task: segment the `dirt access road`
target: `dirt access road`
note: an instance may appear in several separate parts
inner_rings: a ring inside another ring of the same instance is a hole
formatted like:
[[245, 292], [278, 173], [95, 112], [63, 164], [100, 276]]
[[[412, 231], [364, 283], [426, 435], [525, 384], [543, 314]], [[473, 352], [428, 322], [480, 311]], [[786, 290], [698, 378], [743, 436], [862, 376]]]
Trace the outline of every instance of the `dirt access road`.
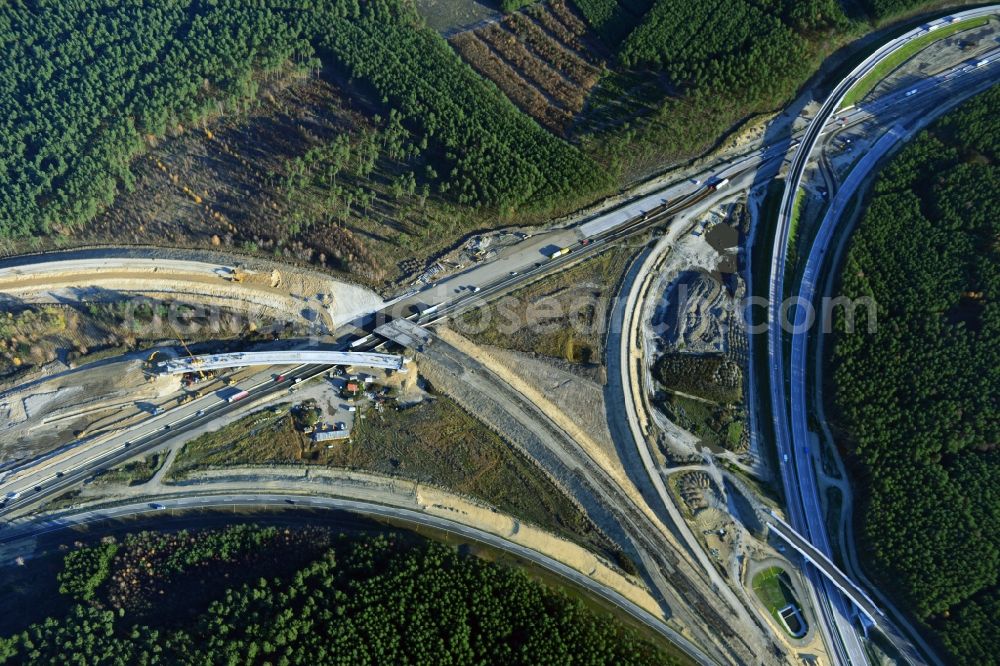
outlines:
[[215, 261], [149, 256], [136, 256], [110, 249], [53, 255], [49, 258], [28, 257], [0, 264], [0, 291], [8, 301], [13, 299], [25, 303], [61, 303], [77, 301], [120, 300], [134, 294], [228, 308], [249, 315], [263, 315], [293, 323], [319, 327], [324, 332], [333, 330], [361, 314], [378, 308], [383, 300], [372, 291], [313, 271], [255, 261], [252, 267], [220, 262], [228, 257], [215, 257]]

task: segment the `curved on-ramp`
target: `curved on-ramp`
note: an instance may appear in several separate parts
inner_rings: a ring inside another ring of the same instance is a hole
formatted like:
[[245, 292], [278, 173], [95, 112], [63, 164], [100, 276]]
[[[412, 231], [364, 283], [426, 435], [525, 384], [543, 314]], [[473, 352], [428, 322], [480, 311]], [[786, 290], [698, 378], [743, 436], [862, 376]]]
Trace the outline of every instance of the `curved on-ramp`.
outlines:
[[[786, 261], [796, 202], [805, 168], [828, 120], [836, 111], [851, 88], [887, 58], [930, 30], [960, 20], [997, 14], [1000, 6], [993, 5], [954, 14], [908, 32], [883, 45], [856, 67], [830, 94], [810, 124], [794, 156], [788, 173], [779, 211], [778, 224], [773, 243], [768, 311], [769, 315], [768, 330], [769, 380], [776, 445], [781, 463], [781, 473], [792, 526], [810, 539], [817, 548], [829, 555], [831, 551], [822, 509], [803, 435], [807, 433], [801, 413], [791, 415], [797, 420], [790, 423], [786, 391], [785, 355], [783, 330], [785, 311], [783, 302]], [[821, 604], [827, 634], [842, 661], [863, 664], [865, 657], [857, 636], [844, 617], [844, 600], [836, 589], [824, 590], [822, 584], [817, 586], [817, 594], [827, 591], [826, 603]], [[910, 646], [897, 644], [899, 637], [890, 636], [897, 648], [913, 660], [919, 659]], [[804, 360], [801, 368], [792, 364], [790, 371], [793, 376], [805, 374]]]

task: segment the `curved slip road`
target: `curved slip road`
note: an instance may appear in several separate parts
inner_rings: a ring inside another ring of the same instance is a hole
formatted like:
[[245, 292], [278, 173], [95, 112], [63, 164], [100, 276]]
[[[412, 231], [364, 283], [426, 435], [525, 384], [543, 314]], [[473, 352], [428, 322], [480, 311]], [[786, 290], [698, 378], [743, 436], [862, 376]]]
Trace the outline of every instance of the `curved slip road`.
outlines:
[[614, 591], [599, 584], [580, 572], [539, 552], [490, 533], [454, 521], [413, 510], [355, 500], [329, 497], [263, 493], [215, 495], [191, 493], [181, 497], [160, 499], [152, 503], [144, 502], [65, 513], [51, 519], [22, 521], [0, 529], [0, 544], [8, 544], [84, 524], [158, 513], [168, 510], [187, 510], [213, 508], [250, 507], [265, 508], [276, 505], [284, 509], [294, 507], [346, 511], [362, 515], [398, 520], [425, 526], [482, 543], [515, 555], [551, 571], [613, 604], [675, 645], [697, 663], [706, 666], [714, 664], [694, 644], [647, 611]]
[[[769, 288], [769, 378], [776, 442], [791, 525], [829, 556], [830, 549], [823, 512], [814, 480], [807, 439], [795, 439], [808, 431], [802, 422], [790, 425], [786, 391], [785, 355], [783, 329], [785, 313], [783, 306], [785, 269], [795, 205], [805, 168], [825, 126], [851, 88], [890, 55], [929, 31], [921, 26], [885, 44], [859, 65], [834, 89], [809, 127], [793, 159], [786, 181], [772, 253], [771, 280]], [[839, 590], [814, 576], [814, 588], [820, 599], [821, 619], [832, 647], [842, 663], [861, 664], [868, 661], [850, 619], [850, 610]], [[955, 14], [928, 24], [937, 27], [968, 18], [993, 15], [1000, 12], [1000, 6], [994, 5]], [[908, 641], [902, 640], [898, 632], [890, 630], [890, 638], [901, 652], [917, 663], [923, 661]], [[804, 360], [801, 366], [792, 365], [792, 380], [805, 373]], [[921, 84], [916, 90], [922, 94], [932, 87]], [[912, 96], [908, 90], [904, 98]]]

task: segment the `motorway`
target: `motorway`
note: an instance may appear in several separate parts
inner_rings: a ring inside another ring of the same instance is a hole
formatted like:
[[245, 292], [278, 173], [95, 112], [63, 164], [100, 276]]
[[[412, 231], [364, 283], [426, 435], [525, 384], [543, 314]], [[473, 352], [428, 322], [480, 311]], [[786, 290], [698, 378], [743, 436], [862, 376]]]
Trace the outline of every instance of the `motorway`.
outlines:
[[[868, 177], [887, 154], [911, 136], [914, 130], [897, 125], [889, 129], [855, 165], [831, 202], [814, 238], [799, 284], [797, 303], [814, 303], [816, 287], [829, 248], [850, 205]], [[796, 462], [807, 468], [798, 470], [799, 481], [807, 487], [807, 493], [820, 494], [815, 486], [812, 465], [818, 452], [808, 455], [807, 444], [811, 437], [808, 426], [809, 410], [806, 398], [807, 363], [806, 355], [809, 344], [809, 332], [805, 326], [792, 332], [790, 357], [790, 409], [793, 441], [804, 444]], [[994, 67], [990, 70], [980, 69], [974, 72], [960, 68], [941, 76], [942, 88], [934, 91], [927, 81], [908, 88], [919, 92], [911, 97], [924, 108], [932, 108], [929, 113], [919, 115], [916, 124], [925, 125], [965, 99], [994, 84], [998, 69]], [[830, 545], [824, 532], [820, 538], [812, 537], [818, 553], [810, 555], [812, 561], [819, 567], [843, 590], [845, 582], [842, 574], [831, 562], [821, 562], [829, 553]], [[865, 593], [854, 588], [851, 600], [877, 624], [881, 622], [880, 612]], [[910, 630], [910, 639], [921, 645], [925, 654], [930, 652], [917, 632]], [[966, 76], [962, 90], [954, 90], [950, 83], [956, 82]], [[898, 645], [905, 645], [906, 640], [896, 637], [893, 641]], [[882, 627], [885, 632], [896, 631], [891, 625]], [[923, 99], [924, 93], [932, 93], [929, 99]], [[919, 656], [911, 652], [911, 658], [916, 660]]]
[[[624, 415], [609, 415], [609, 420], [613, 416], [623, 416], [624, 425], [616, 429], [623, 440], [625, 431], [629, 433], [627, 438], [637, 449], [642, 465], [655, 493], [692, 551], [697, 555], [705, 556], [677, 512], [652, 459], [638, 413], [644, 407], [633, 389], [638, 378], [633, 376], [637, 369], [633, 359], [633, 350], [638, 346], [632, 332], [637, 322], [633, 321], [637, 306], [637, 294], [643, 291], [644, 278], [655, 269], [662, 252], [670, 247], [659, 247], [643, 261], [637, 275], [628, 279], [634, 286], [620, 297], [613, 315], [610, 344], [617, 344], [618, 351], [611, 355], [609, 362], [609, 376], [613, 369], [615, 376], [615, 399], [623, 405]], [[953, 81], [968, 70], [969, 65], [962, 65], [936, 79], [925, 81], [895, 93], [888, 94], [861, 108], [847, 110], [838, 117], [833, 128], [828, 122], [820, 134], [824, 135], [874, 117], [891, 116], [889, 112], [904, 98], [924, 102], [924, 92], [939, 87], [943, 83]], [[849, 590], [864, 604], [862, 608], [873, 613], [878, 613], [874, 603], [841, 572], [819, 553], [814, 552], [808, 543], [802, 544], [800, 536], [791, 531], [788, 539], [796, 540], [797, 547], [809, 551], [812, 557], [842, 589]], [[952, 93], [946, 88], [935, 92], [938, 96]], [[706, 572], [715, 573], [713, 568], [706, 563]], [[915, 88], [921, 96], [908, 92]]]
[[[539, 233], [503, 250], [495, 261], [479, 264], [416, 292], [408, 293], [363, 319], [363, 330], [369, 334], [380, 317], [409, 316], [425, 325], [472, 307], [581, 260], [624, 238], [642, 233], [682, 212], [704, 210], [752, 179], [759, 166], [774, 160], [784, 160], [789, 148], [797, 147], [799, 139], [791, 137], [706, 169], [698, 178], [685, 180], [575, 226]], [[227, 403], [214, 394], [175, 408], [126, 431], [111, 433], [78, 452], [61, 457], [58, 465], [47, 465], [37, 470], [9, 473], [0, 487], [0, 493], [19, 492], [0, 509], [0, 514], [20, 512], [83, 481], [97, 470], [109, 468], [195, 428], [204, 426], [222, 415], [287, 390], [296, 377], [306, 379], [323, 373], [328, 366], [295, 367], [285, 372], [286, 382], [275, 383], [269, 373], [260, 373], [236, 387], [251, 394], [240, 404]], [[821, 134], [867, 120], [899, 101], [898, 94], [869, 107], [861, 106], [843, 111], [836, 119], [827, 105], [804, 135], [805, 139], [791, 165], [797, 183], [812, 147]], [[877, 59], [866, 61], [869, 66], [906, 42], [906, 35], [876, 52]], [[789, 501], [793, 521], [804, 525], [802, 505]], [[779, 451], [789, 451], [786, 413], [780, 422], [785, 440], [779, 439]], [[786, 478], [791, 466], [783, 466], [782, 474], [787, 490], [799, 487], [795, 480]], [[703, 184], [729, 178], [731, 184], [717, 191]], [[772, 266], [772, 304], [781, 300], [774, 298], [776, 285], [783, 294], [783, 284], [775, 285], [775, 266]], [[569, 248], [573, 251], [555, 259], [548, 258], [558, 248]], [[666, 209], [646, 220], [643, 215], [665, 203]], [[362, 350], [375, 345], [370, 334], [357, 347]], [[355, 328], [344, 332], [347, 342], [357, 335]], [[787, 245], [787, 228], [777, 235]], [[783, 384], [783, 379], [776, 384], [772, 375], [772, 392]], [[864, 74], [855, 69], [852, 81]], [[783, 280], [783, 264], [778, 277]]]
[[283, 381], [276, 382], [271, 371], [260, 373], [232, 388], [228, 392], [244, 390], [250, 395], [238, 402], [230, 403], [215, 392], [148, 418], [140, 425], [81, 441], [81, 445], [71, 448], [45, 464], [28, 464], [6, 470], [0, 497], [7, 497], [0, 509], [0, 515], [6, 516], [19, 514], [83, 482], [96, 473], [113, 467], [159, 446], [183, 433], [208, 425], [223, 415], [238, 409], [244, 409], [291, 388], [297, 378], [305, 380], [323, 373], [327, 366], [303, 366], [276, 370], [285, 376]]
[[[772, 254], [771, 279], [769, 287], [769, 381], [776, 442], [791, 525], [828, 556], [830, 551], [822, 506], [815, 483], [811, 457], [808, 451], [808, 432], [805, 409], [797, 410], [790, 428], [786, 387], [783, 306], [785, 274], [794, 209], [805, 169], [829, 119], [833, 116], [849, 89], [895, 51], [926, 33], [926, 28], [917, 28], [884, 45], [862, 63], [834, 89], [808, 128], [790, 167], [779, 215]], [[814, 588], [820, 599], [819, 614], [832, 647], [842, 663], [861, 664], [867, 660], [856, 631], [850, 620], [850, 612], [838, 589], [813, 575]], [[900, 102], [900, 96], [912, 103], [933, 92], [943, 96], [954, 86], [973, 83], [981, 76], [990, 75], [993, 65], [980, 68], [958, 68], [945, 76], [939, 76], [896, 94], [895, 101]], [[916, 662], [920, 659], [913, 646], [902, 640], [896, 631], [891, 630], [886, 633], [900, 652]], [[998, 6], [993, 6], [955, 14], [955, 20], [998, 13]], [[805, 373], [804, 357], [794, 356], [792, 363], [792, 376]], [[947, 19], [938, 19], [939, 26], [947, 23]]]
[[[622, 238], [648, 230], [651, 226], [668, 221], [673, 214], [682, 210], [703, 210], [730, 193], [685, 181], [671, 191], [675, 198], [661, 215], [639, 220], [628, 219], [634, 210], [627, 206], [609, 214], [620, 223], [610, 224], [600, 218], [585, 223], [590, 242], [585, 244], [578, 241], [583, 233], [579, 227], [569, 230], [576, 243], [572, 254], [548, 261], [543, 252], [553, 245], [550, 237], [568, 233], [562, 230], [527, 239], [511, 256], [452, 277], [439, 284], [391, 303], [370, 317], [365, 328], [395, 316], [418, 319], [413, 310], [426, 311], [429, 296], [441, 296], [433, 319], [482, 303], [483, 299], [496, 296], [527, 282], [564, 268]], [[288, 371], [277, 370], [286, 376], [284, 382], [275, 383], [269, 374], [261, 374], [230, 389], [248, 391], [250, 395], [238, 404], [228, 403], [213, 395], [194, 400], [159, 416], [153, 416], [140, 426], [107, 436], [74, 454], [61, 457], [57, 463], [19, 472], [15, 482], [8, 477], [0, 492], [20, 492], [1, 509], [3, 514], [21, 513], [83, 481], [97, 471], [109, 468], [206, 424], [235, 409], [248, 406], [287, 389], [296, 377], [308, 378], [326, 371], [326, 366], [294, 368]], [[787, 149], [787, 141], [765, 153], [757, 152], [725, 168], [723, 177], [736, 176], [738, 171], [750, 171], [764, 159], [782, 159]], [[363, 350], [377, 346], [378, 341], [362, 338], [359, 344], [352, 345], [349, 331], [339, 347]], [[458, 284], [474, 284], [481, 288], [470, 298], [471, 288], [456, 294]], [[640, 205], [653, 207], [661, 205], [662, 192]], [[424, 324], [433, 317], [424, 315], [418, 320]], [[524, 268], [510, 270], [511, 266]]]

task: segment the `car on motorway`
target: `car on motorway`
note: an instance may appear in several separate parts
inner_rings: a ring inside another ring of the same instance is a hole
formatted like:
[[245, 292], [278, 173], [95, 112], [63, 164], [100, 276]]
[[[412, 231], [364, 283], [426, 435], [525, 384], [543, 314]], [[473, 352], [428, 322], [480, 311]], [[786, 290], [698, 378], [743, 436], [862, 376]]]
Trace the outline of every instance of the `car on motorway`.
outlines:
[[510, 271], [510, 276], [516, 276], [518, 273], [518, 271]]
[[42, 490], [42, 486], [40, 485], [38, 485], [34, 487], [34, 491], [37, 492], [41, 492]]
[[165, 505], [158, 503], [150, 503], [149, 506], [151, 509], [158, 510], [163, 510], [166, 508]]
[[65, 474], [66, 473], [61, 471], [56, 473], [56, 478], [62, 478]]
[[203, 416], [205, 412], [204, 411], [203, 409], [199, 409], [196, 413], [196, 416]]
[[4, 499], [6, 500], [4, 501], [16, 499], [20, 496], [20, 492], [18, 491], [11, 491], [6, 494]]
[[274, 376], [274, 381], [277, 382], [281, 382], [285, 380], [285, 375], [283, 374], [278, 374]]
[[789, 458], [787, 454], [783, 454], [783, 462], [786, 463], [789, 461]]

